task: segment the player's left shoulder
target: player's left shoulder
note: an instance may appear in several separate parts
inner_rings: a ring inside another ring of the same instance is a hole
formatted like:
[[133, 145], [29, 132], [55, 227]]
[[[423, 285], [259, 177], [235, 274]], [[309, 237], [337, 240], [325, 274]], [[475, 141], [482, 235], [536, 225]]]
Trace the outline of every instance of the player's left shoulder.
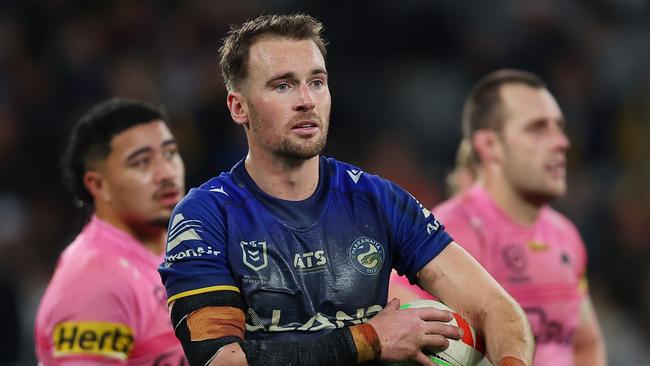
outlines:
[[370, 175], [357, 166], [331, 158], [323, 157], [325, 163], [323, 166], [327, 168], [329, 171], [330, 176], [334, 178], [333, 180], [334, 186], [347, 191], [348, 190], [362, 187], [367, 184], [367, 181], [370, 177]]
[[556, 209], [550, 206], [543, 206], [540, 217], [544, 222], [552, 225], [560, 229], [575, 228], [575, 226], [567, 216]]
[[558, 232], [567, 235], [575, 236], [578, 239], [580, 239], [580, 235], [578, 230], [576, 226], [567, 216], [555, 209], [549, 206], [543, 207], [540, 217], [541, 223], [548, 226]]
[[398, 186], [389, 180], [366, 171], [359, 167], [349, 163], [339, 161], [333, 158], [325, 158], [328, 167], [334, 179], [334, 185], [342, 191], [366, 191], [374, 193], [387, 189], [393, 189]]

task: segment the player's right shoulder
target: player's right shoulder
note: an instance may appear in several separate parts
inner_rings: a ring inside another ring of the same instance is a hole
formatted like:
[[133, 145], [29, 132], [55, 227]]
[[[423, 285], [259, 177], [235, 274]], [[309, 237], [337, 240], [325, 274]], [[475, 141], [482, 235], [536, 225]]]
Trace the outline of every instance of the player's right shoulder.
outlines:
[[180, 214], [184, 216], [209, 217], [219, 214], [223, 207], [227, 205], [230, 200], [230, 195], [227, 194], [227, 190], [222, 186], [217, 186], [216, 188], [212, 188], [206, 183], [199, 187], [195, 188], [191, 188], [184, 198], [176, 205], [173, 216]]
[[98, 291], [98, 294], [106, 294], [114, 291], [120, 293], [128, 291], [129, 286], [124, 286], [134, 280], [133, 268], [134, 264], [129, 261], [127, 256], [120, 256], [118, 252], [108, 255], [100, 249], [88, 246], [84, 247], [78, 246], [74, 252], [70, 252], [58, 266], [51, 282], [51, 286], [58, 286], [58, 291], [73, 294], [76, 290], [89, 295], [89, 292]]
[[188, 207], [199, 206], [207, 209], [211, 208], [216, 209], [217, 207], [226, 205], [232, 203], [238, 203], [247, 197], [248, 192], [234, 182], [230, 173], [222, 173], [222, 174], [209, 180], [198, 187], [190, 189], [188, 193], [177, 206], [184, 207]]

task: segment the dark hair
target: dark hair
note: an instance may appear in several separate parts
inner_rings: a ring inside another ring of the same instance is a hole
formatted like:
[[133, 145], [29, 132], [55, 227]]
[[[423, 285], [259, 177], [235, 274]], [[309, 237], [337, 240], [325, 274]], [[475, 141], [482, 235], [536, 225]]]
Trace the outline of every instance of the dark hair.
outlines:
[[472, 88], [465, 102], [463, 110], [462, 121], [463, 137], [471, 141], [471, 137], [476, 130], [487, 129], [499, 130], [502, 126], [500, 91], [501, 86], [508, 84], [523, 84], [535, 88], [546, 88], [546, 85], [541, 78], [534, 74], [526, 71], [513, 69], [502, 69], [491, 73], [479, 80]]
[[314, 18], [308, 15], [296, 13], [288, 15], [263, 15], [237, 26], [232, 26], [222, 45], [219, 50], [221, 70], [226, 88], [230, 91], [235, 90], [247, 75], [248, 58], [251, 45], [262, 35], [272, 35], [284, 37], [295, 40], [304, 40], [309, 39], [315, 42], [324, 58], [326, 54], [326, 45], [321, 36], [323, 25]]
[[92, 161], [98, 159], [104, 159], [111, 153], [111, 142], [114, 136], [133, 126], [150, 122], [154, 120], [160, 120], [166, 123], [168, 119], [164, 111], [160, 108], [147, 102], [128, 99], [114, 98], [102, 102], [96, 105], [89, 111], [73, 126], [68, 144], [62, 160], [62, 165], [64, 184], [72, 194], [76, 205], [80, 208], [87, 208], [91, 210], [93, 206], [93, 198], [83, 183], [83, 177]]

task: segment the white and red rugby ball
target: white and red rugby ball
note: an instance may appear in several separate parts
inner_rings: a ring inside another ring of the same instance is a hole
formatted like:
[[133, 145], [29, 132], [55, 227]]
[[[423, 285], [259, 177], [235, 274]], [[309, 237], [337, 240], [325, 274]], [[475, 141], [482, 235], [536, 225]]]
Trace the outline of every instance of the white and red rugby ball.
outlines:
[[[450, 366], [464, 366], [491, 365], [485, 356], [485, 344], [480, 334], [465, 320], [457, 313], [439, 301], [423, 299], [404, 304], [400, 307], [401, 309], [412, 308], [424, 308], [431, 307], [452, 312], [454, 317], [448, 324], [460, 327], [463, 331], [463, 337], [459, 340], [449, 339], [449, 347], [441, 351], [425, 350], [423, 351], [431, 360], [435, 365]], [[392, 366], [402, 366], [415, 365], [416, 363], [409, 361], [403, 362], [394, 362], [386, 364]]]

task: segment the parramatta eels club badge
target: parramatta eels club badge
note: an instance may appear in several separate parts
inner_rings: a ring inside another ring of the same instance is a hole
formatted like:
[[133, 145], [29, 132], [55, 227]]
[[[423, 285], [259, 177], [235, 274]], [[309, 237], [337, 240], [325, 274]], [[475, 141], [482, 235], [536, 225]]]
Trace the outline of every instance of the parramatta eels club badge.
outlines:
[[244, 264], [253, 270], [258, 271], [264, 268], [268, 265], [267, 254], [267, 245], [266, 241], [241, 241], [240, 245], [242, 249], [242, 259]]
[[379, 272], [382, 268], [385, 261], [385, 252], [382, 244], [374, 239], [365, 236], [357, 239], [353, 242], [349, 250], [349, 258], [355, 269], [364, 274], [369, 275], [373, 275]]

